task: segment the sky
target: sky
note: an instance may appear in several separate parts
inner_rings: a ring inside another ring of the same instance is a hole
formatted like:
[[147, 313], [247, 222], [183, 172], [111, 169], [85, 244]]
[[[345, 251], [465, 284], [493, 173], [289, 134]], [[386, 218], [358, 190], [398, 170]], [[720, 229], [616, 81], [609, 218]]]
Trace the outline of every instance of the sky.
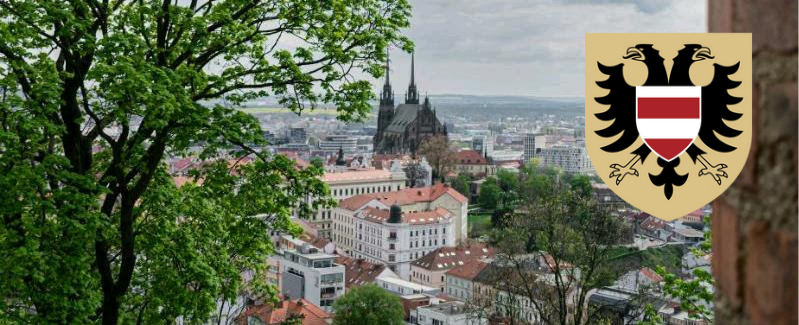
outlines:
[[[694, 0], [412, 0], [413, 12], [411, 27], [405, 33], [415, 42], [416, 80], [421, 94], [513, 95], [551, 97], [582, 97], [584, 93], [584, 33], [589, 32], [671, 32], [675, 33], [707, 32], [706, 2]], [[410, 55], [394, 48], [391, 53], [391, 80], [397, 97], [401, 98], [407, 88], [410, 71]], [[383, 83], [379, 80], [374, 80], [376, 90]]]

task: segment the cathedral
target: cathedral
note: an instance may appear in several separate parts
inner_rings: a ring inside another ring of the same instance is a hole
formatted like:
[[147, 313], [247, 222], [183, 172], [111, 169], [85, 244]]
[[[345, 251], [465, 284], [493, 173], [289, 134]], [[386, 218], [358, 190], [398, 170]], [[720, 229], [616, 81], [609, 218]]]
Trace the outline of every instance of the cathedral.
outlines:
[[385, 82], [380, 97], [377, 132], [373, 140], [374, 152], [380, 154], [410, 154], [415, 155], [417, 150], [424, 139], [438, 135], [447, 136], [447, 129], [438, 119], [435, 112], [430, 103], [429, 98], [425, 95], [424, 102], [420, 105], [419, 94], [414, 79], [414, 59], [412, 54], [411, 63], [411, 72], [410, 83], [405, 98], [404, 104], [394, 107], [394, 96], [390, 81], [388, 63], [386, 67]]

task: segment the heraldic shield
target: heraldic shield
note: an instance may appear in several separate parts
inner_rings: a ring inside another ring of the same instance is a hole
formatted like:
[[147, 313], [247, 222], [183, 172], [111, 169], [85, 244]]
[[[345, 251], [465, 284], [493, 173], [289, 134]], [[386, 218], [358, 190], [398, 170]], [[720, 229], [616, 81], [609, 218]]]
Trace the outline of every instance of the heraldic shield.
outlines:
[[752, 136], [752, 95], [751, 34], [586, 34], [585, 125], [587, 151], [598, 177], [621, 198], [635, 208], [667, 221], [676, 219], [703, 207], [724, 192], [740, 173], [748, 157]]

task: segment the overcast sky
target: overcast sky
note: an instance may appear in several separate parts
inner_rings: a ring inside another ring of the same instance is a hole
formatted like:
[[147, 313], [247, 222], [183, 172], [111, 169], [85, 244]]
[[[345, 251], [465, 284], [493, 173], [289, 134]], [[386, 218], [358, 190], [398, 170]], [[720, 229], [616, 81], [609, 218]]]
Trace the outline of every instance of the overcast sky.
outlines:
[[[706, 2], [697, 0], [424, 0], [410, 0], [414, 7], [411, 28], [406, 32], [416, 43], [416, 80], [421, 93], [446, 94], [552, 96], [584, 96], [584, 33], [592, 32], [706, 32]], [[391, 54], [391, 79], [396, 95], [399, 99], [406, 91], [409, 78], [410, 55], [395, 49]]]

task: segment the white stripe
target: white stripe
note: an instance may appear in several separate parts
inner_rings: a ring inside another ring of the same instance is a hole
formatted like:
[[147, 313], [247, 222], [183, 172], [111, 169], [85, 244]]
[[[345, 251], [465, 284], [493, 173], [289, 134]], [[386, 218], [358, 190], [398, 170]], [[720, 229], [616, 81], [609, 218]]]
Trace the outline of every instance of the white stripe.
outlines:
[[689, 98], [694, 97], [701, 98], [701, 87], [691, 86], [638, 86], [636, 89], [636, 98], [649, 97], [669, 98], [676, 97]]
[[637, 127], [642, 138], [652, 139], [665, 138], [695, 138], [698, 134], [701, 123], [701, 119], [636, 119]]

